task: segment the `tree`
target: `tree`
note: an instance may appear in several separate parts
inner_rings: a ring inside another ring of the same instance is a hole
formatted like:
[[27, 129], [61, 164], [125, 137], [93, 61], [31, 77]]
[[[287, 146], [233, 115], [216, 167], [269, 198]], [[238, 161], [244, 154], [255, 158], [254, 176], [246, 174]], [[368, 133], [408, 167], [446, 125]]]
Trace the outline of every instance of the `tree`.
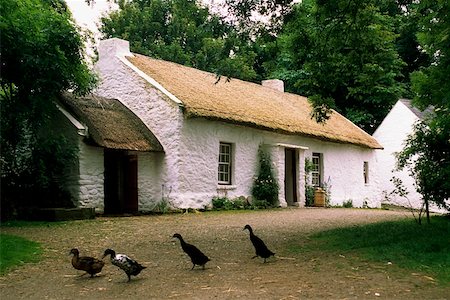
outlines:
[[408, 168], [411, 174], [415, 179], [418, 192], [423, 196], [426, 206], [428, 223], [429, 219], [428, 206], [430, 202], [436, 203], [439, 207], [450, 208], [446, 200], [450, 199], [450, 84], [447, 77], [450, 72], [450, 25], [450, 17], [448, 13], [450, 6], [449, 2], [444, 0], [440, 1], [422, 0], [417, 5], [417, 11], [420, 15], [420, 29], [418, 37], [421, 47], [429, 57], [431, 62], [428, 66], [412, 74], [412, 87], [415, 94], [414, 103], [423, 109], [433, 107], [434, 113], [430, 117], [416, 124], [414, 132], [408, 139], [405, 147], [398, 157], [398, 169]]
[[107, 17], [102, 18], [101, 31], [105, 38], [117, 37], [128, 40], [132, 51], [137, 53], [178, 63], [222, 75], [248, 80], [255, 80], [256, 74], [252, 66], [256, 55], [250, 51], [243, 51], [246, 47], [246, 40], [242, 41], [232, 26], [221, 17], [213, 14], [205, 7], [194, 0], [134, 0], [132, 1], [119, 1], [120, 10], [113, 12]]
[[281, 51], [276, 69], [272, 72], [274, 76], [285, 80], [289, 91], [308, 96], [315, 108], [314, 115], [319, 122], [326, 121], [330, 113], [330, 108], [334, 108], [368, 132], [372, 132], [382, 120], [393, 103], [398, 99], [401, 89], [397, 81], [402, 63], [394, 47], [395, 35], [393, 31], [393, 19], [382, 11], [378, 1], [332, 0], [334, 1], [305, 0], [295, 6], [293, 12], [285, 18], [285, 23], [280, 38]]
[[95, 84], [95, 77], [89, 70], [83, 59], [83, 39], [78, 32], [63, 1], [55, 0], [1, 0], [0, 30], [1, 46], [1, 77], [0, 81], [1, 125], [1, 172], [2, 216], [9, 212], [15, 207], [31, 205], [35, 206], [50, 205], [61, 192], [62, 187], [56, 180], [64, 160], [71, 159], [73, 154], [62, 139], [55, 139], [45, 127], [55, 111], [54, 100], [64, 90], [71, 89], [76, 93], [83, 94], [89, 91]]

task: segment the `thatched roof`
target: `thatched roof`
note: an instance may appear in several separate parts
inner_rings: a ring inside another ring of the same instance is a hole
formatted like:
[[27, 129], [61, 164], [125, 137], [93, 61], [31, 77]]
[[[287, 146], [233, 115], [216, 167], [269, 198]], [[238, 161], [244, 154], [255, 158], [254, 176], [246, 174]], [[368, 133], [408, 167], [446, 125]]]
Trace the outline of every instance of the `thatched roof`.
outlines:
[[311, 119], [311, 106], [306, 98], [295, 94], [285, 93], [257, 84], [236, 79], [232, 79], [227, 82], [224, 78], [217, 83], [215, 74], [184, 66], [175, 63], [154, 59], [136, 54], [135, 57], [126, 57], [129, 61], [139, 69], [155, 80], [183, 103], [186, 117], [200, 117], [228, 122], [276, 132], [306, 136], [339, 143], [348, 143], [370, 148], [381, 149], [382, 147], [375, 139], [335, 111], [325, 125], [319, 124]]
[[88, 127], [89, 137], [96, 145], [110, 149], [143, 151], [163, 151], [163, 147], [154, 135], [136, 115], [119, 101], [115, 99], [110, 99], [94, 95], [90, 95], [86, 97], [76, 97], [72, 94], [66, 93], [61, 96], [61, 103], [82, 123]]

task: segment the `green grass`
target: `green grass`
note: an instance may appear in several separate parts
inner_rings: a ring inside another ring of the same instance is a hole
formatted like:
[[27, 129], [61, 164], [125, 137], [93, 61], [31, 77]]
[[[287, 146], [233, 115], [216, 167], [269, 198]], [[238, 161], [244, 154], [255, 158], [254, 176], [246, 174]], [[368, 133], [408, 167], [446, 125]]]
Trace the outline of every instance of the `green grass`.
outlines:
[[1, 275], [5, 274], [8, 270], [16, 266], [29, 262], [35, 262], [39, 261], [42, 253], [42, 249], [39, 243], [28, 240], [21, 237], [16, 236], [7, 234], [0, 234], [0, 273]]
[[362, 258], [378, 262], [389, 262], [406, 269], [423, 272], [434, 276], [439, 282], [448, 284], [450, 280], [450, 219], [446, 217], [433, 217], [430, 224], [424, 224], [420, 225], [410, 220], [387, 222], [329, 230], [313, 235], [310, 243], [303, 247], [291, 247], [291, 252], [306, 251], [321, 251], [340, 252], [338, 254], [355, 253]]

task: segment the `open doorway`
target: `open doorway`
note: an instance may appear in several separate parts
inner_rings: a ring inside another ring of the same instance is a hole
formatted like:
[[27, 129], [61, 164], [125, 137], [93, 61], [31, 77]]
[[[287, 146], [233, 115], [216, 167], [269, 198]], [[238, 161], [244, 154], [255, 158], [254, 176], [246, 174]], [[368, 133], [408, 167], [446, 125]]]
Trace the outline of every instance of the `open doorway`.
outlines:
[[288, 205], [293, 206], [297, 206], [298, 204], [298, 153], [297, 149], [291, 148], [285, 148], [285, 199]]
[[138, 176], [137, 155], [130, 155], [125, 151], [105, 149], [104, 156], [104, 166], [105, 170], [104, 175], [104, 185], [105, 197], [104, 201], [106, 214], [116, 214], [131, 213], [133, 214], [138, 212]]

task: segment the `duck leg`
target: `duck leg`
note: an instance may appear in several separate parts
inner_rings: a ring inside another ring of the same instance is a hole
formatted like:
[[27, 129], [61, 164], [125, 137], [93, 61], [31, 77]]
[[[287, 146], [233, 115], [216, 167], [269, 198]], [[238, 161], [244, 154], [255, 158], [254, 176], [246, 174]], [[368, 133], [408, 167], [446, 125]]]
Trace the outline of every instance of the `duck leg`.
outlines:
[[192, 271], [194, 269], [195, 265], [194, 263], [191, 269]]

